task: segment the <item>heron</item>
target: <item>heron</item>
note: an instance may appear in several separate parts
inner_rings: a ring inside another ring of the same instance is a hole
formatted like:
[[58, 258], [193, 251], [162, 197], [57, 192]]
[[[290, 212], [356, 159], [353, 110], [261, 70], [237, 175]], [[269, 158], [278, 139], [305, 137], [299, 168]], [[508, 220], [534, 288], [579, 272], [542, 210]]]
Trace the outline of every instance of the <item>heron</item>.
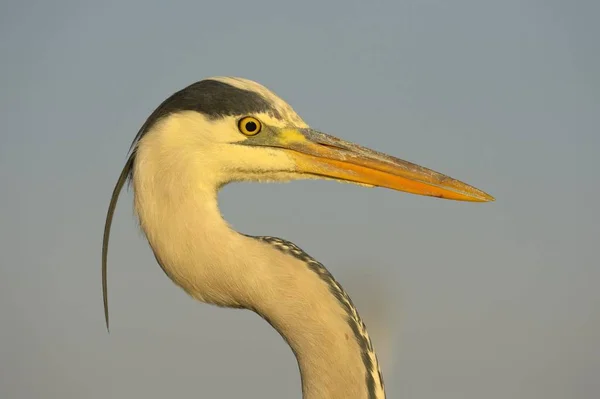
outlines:
[[132, 185], [135, 216], [159, 265], [172, 282], [197, 301], [222, 307], [245, 309], [255, 312], [272, 326], [291, 348], [299, 368], [303, 399], [380, 399], [385, 397], [384, 381], [373, 345], [364, 323], [350, 297], [325, 266], [290, 241], [270, 236], [252, 236], [235, 231], [221, 215], [217, 198], [218, 190], [230, 182], [284, 182], [303, 179], [326, 179], [369, 187], [380, 187], [415, 194], [459, 201], [488, 202], [495, 199], [481, 190], [432, 170], [321, 132], [309, 127], [290, 105], [268, 88], [252, 80], [233, 77], [213, 77], [198, 81], [172, 94], [153, 111], [139, 130], [130, 147], [127, 160], [115, 186], [109, 205], [104, 231], [102, 254], [102, 280], [106, 328], [109, 328], [106, 269], [110, 229], [119, 194], [127, 181]]

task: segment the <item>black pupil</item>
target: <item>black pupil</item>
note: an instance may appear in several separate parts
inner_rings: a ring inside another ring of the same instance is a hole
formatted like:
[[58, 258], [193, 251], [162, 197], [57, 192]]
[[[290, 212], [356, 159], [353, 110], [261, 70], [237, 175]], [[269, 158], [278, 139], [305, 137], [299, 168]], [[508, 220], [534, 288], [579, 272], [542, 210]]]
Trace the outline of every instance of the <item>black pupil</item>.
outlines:
[[248, 132], [253, 132], [257, 130], [257, 125], [255, 122], [251, 121], [250, 121], [246, 123], [245, 127]]

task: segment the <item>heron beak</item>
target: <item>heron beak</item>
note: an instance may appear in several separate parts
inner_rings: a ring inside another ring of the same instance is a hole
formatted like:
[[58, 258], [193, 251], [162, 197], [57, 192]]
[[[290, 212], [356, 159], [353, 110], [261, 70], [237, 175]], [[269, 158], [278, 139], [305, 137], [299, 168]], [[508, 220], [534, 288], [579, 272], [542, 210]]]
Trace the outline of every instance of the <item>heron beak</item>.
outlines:
[[296, 163], [298, 172], [375, 187], [381, 187], [421, 195], [461, 201], [482, 202], [495, 201], [492, 196], [476, 188], [442, 174], [426, 168], [340, 139], [311, 129], [281, 129], [276, 135], [277, 147], [286, 149]]

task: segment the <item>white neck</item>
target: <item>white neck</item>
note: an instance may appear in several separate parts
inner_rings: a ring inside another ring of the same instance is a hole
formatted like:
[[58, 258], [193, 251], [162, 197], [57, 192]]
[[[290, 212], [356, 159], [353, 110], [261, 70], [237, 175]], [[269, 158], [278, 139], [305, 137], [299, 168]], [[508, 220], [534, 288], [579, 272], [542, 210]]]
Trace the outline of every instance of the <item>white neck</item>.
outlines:
[[[152, 170], [151, 151], [142, 149], [137, 154], [134, 170], [135, 207], [142, 227], [161, 266], [174, 282], [197, 300], [222, 306], [252, 309], [268, 321], [288, 342], [298, 361], [302, 380], [303, 397], [307, 399], [327, 398], [334, 399], [380, 399], [385, 397], [376, 359], [364, 327], [353, 307], [344, 307], [343, 291], [331, 290], [336, 283], [322, 275], [322, 270], [309, 267], [307, 263], [260, 240], [239, 234], [230, 228], [219, 212], [216, 195], [216, 185], [190, 170], [177, 168], [177, 162], [168, 170]], [[145, 167], [136, 167], [143, 162]]]

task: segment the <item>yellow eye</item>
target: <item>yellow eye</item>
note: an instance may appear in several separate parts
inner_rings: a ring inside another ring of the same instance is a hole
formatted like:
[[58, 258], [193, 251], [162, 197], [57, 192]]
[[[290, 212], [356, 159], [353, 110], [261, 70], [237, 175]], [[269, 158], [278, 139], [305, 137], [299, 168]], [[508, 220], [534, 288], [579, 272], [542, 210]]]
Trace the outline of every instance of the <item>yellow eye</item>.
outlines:
[[260, 132], [262, 127], [261, 122], [257, 119], [253, 117], [244, 117], [239, 121], [238, 126], [240, 132], [248, 136], [253, 136]]

